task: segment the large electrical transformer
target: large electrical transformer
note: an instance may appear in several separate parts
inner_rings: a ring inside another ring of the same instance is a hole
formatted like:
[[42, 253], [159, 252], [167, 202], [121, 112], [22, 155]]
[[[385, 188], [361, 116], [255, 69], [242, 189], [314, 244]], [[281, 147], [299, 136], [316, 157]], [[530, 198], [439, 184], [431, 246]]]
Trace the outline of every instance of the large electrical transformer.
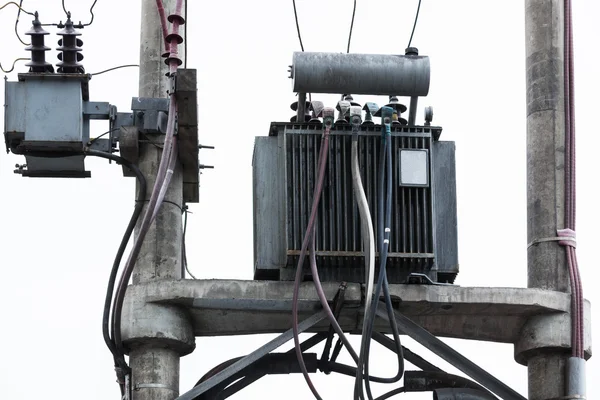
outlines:
[[[415, 50], [410, 49], [405, 56], [316, 53], [295, 53], [292, 74], [294, 90], [313, 93], [341, 93], [389, 95], [394, 114], [391, 132], [392, 154], [392, 212], [387, 274], [390, 283], [406, 283], [417, 277], [433, 282], [452, 283], [458, 273], [455, 156], [455, 142], [439, 140], [442, 128], [431, 125], [432, 111], [427, 107], [425, 125], [416, 125], [417, 96], [427, 95], [429, 87], [429, 59], [416, 55]], [[256, 136], [253, 160], [255, 279], [280, 280], [293, 280], [312, 203], [323, 125], [317, 114], [322, 104], [315, 100], [289, 122], [272, 122], [268, 136]], [[330, 133], [328, 162], [315, 230], [316, 256], [321, 281], [365, 282], [364, 257], [358, 208], [353, 195], [350, 154], [352, 131], [348, 116], [348, 107], [358, 105], [350, 95], [338, 103], [339, 116]], [[358, 154], [361, 176], [371, 215], [377, 214], [376, 194], [378, 187], [377, 167], [382, 156], [380, 148], [382, 129], [375, 104], [367, 103], [364, 108], [366, 114], [358, 132]], [[408, 109], [395, 96], [407, 96], [412, 98], [408, 121], [400, 114]], [[295, 102], [292, 107], [296, 111], [301, 104]], [[373, 222], [377, 233], [377, 218]]]

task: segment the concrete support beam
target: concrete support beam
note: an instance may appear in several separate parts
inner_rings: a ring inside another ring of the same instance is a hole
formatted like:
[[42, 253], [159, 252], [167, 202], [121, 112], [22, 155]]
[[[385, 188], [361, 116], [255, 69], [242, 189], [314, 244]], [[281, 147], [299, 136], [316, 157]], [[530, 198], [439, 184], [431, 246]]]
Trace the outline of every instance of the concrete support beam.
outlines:
[[[570, 296], [566, 293], [524, 288], [497, 288], [419, 285], [390, 285], [390, 292], [398, 310], [432, 333], [438, 336], [490, 341], [515, 344], [515, 358], [521, 363], [538, 354], [538, 350], [559, 348], [566, 352], [570, 345], [570, 331], [567, 324], [570, 308]], [[143, 299], [146, 305], [183, 307], [191, 322], [194, 336], [216, 336], [264, 333], [281, 333], [291, 327], [292, 282], [220, 280], [179, 280], [155, 282], [131, 287], [131, 299]], [[347, 285], [344, 307], [339, 319], [340, 324], [346, 332], [361, 333], [363, 314], [362, 307], [363, 293], [360, 284], [352, 283]], [[300, 292], [300, 309], [301, 319], [313, 314], [321, 307], [312, 283], [307, 282], [302, 284]], [[324, 288], [327, 297], [331, 303], [340, 285], [325, 281]], [[587, 355], [591, 355], [591, 330], [589, 323], [585, 334]], [[389, 331], [389, 325], [378, 319], [375, 327], [384, 332]], [[326, 330], [330, 325], [325, 321], [316, 325], [313, 331]], [[590, 318], [591, 312], [589, 302], [584, 307], [586, 321]], [[172, 335], [173, 327], [164, 326], [165, 335]], [[125, 336], [134, 327], [123, 326]], [[126, 303], [125, 313], [129, 306], [129, 299]]]

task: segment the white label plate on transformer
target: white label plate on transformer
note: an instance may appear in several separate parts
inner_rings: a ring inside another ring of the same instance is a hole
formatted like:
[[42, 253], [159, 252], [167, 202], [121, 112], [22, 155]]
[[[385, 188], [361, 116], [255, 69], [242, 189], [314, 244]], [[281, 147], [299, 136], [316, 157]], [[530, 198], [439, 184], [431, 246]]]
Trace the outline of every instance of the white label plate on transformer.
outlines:
[[429, 187], [429, 170], [428, 149], [399, 149], [399, 186], [416, 187]]

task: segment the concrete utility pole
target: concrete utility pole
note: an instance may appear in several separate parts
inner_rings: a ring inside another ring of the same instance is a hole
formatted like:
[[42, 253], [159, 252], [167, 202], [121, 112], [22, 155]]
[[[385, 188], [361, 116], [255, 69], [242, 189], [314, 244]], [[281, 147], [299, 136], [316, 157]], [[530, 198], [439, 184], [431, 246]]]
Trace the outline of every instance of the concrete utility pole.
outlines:
[[[564, 167], [565, 163], [565, 140], [564, 67], [564, 8], [562, 0], [526, 0], [526, 54], [527, 84], [527, 190], [528, 243], [538, 239], [556, 237], [558, 229], [564, 228], [565, 181]], [[569, 349], [544, 347], [539, 349], [530, 349], [527, 359], [530, 400], [560, 399], [565, 393], [564, 371]], [[555, 241], [547, 241], [528, 248], [528, 287], [569, 293], [569, 277], [565, 249]], [[544, 330], [544, 322], [540, 321], [538, 329]]]
[[[181, 253], [182, 239], [182, 217], [183, 197], [182, 192], [183, 182], [180, 162], [179, 162], [172, 179], [162, 207], [146, 236], [133, 275], [133, 285], [128, 290], [128, 296], [133, 297], [133, 311], [127, 314], [135, 319], [135, 331], [128, 335], [127, 344], [130, 349], [130, 366], [132, 370], [132, 399], [137, 400], [172, 400], [179, 396], [179, 380], [180, 356], [190, 353], [194, 347], [194, 336], [185, 313], [174, 307], [145, 304], [144, 285], [155, 281], [182, 279]], [[167, 97], [170, 86], [169, 79], [165, 76], [169, 69], [161, 55], [165, 50], [163, 34], [155, 0], [142, 0], [139, 83], [139, 96], [149, 98]], [[150, 196], [163, 150], [141, 138], [140, 143], [139, 166], [148, 181], [147, 200]], [[176, 0], [163, 0], [167, 16], [175, 9]], [[162, 135], [151, 139], [155, 142], [161, 142]], [[180, 33], [183, 37], [183, 28]]]

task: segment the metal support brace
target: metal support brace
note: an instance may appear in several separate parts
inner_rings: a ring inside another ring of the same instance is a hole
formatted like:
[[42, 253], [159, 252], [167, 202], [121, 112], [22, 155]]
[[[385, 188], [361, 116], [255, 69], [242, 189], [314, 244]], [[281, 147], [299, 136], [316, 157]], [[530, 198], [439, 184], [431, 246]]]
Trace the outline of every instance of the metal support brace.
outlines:
[[[414, 353], [409, 349], [403, 346], [402, 346], [404, 358], [409, 362], [424, 371], [444, 372], [440, 368], [430, 363], [418, 355]], [[381, 333], [375, 331], [373, 334], [373, 339], [392, 352], [396, 353], [396, 347], [394, 341], [385, 335]]]
[[[211, 389], [228, 378], [244, 369], [260, 359], [267, 354], [273, 351], [293, 338], [293, 331], [290, 329], [240, 360], [221, 371], [177, 398], [176, 400], [193, 400], [199, 395]], [[323, 311], [321, 312], [315, 314], [301, 322], [298, 327], [299, 332], [303, 332], [310, 328], [327, 317]]]
[[[395, 317], [400, 331], [404, 333], [457, 368], [470, 377], [500, 397], [505, 400], [526, 400], [525, 398], [502, 382], [462, 355], [405, 316], [395, 310]], [[379, 304], [377, 311], [377, 315], [383, 319], [389, 321], [388, 315], [384, 305]]]

